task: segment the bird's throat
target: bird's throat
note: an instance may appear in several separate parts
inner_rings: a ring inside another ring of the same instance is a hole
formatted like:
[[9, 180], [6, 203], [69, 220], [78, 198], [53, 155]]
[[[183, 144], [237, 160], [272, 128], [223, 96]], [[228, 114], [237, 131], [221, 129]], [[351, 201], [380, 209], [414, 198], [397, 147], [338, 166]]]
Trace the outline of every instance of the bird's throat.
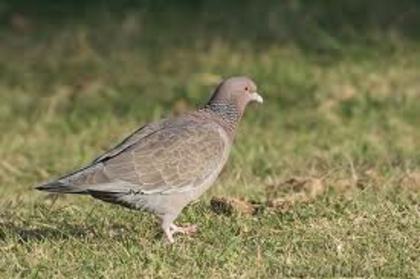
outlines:
[[221, 121], [223, 126], [231, 132], [233, 132], [235, 129], [242, 115], [240, 111], [237, 107], [236, 105], [230, 103], [224, 102], [215, 102], [213, 101], [206, 105], [205, 109], [210, 111], [218, 117]]

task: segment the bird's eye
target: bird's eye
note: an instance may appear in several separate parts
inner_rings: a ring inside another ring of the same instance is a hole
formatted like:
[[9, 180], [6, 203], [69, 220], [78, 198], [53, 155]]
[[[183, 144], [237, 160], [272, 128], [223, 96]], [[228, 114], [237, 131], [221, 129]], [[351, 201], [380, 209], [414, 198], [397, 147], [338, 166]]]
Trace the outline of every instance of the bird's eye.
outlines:
[[250, 89], [247, 87], [245, 87], [245, 91], [248, 91]]

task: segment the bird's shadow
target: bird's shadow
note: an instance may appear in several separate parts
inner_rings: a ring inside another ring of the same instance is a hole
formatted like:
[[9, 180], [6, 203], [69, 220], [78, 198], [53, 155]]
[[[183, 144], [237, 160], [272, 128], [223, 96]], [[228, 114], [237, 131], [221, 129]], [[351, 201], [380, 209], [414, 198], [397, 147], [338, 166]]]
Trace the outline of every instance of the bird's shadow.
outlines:
[[[109, 224], [105, 227], [101, 227], [85, 224], [81, 225], [64, 222], [56, 222], [50, 225], [45, 224], [32, 224], [18, 225], [12, 222], [6, 223], [0, 223], [0, 243], [14, 237], [21, 244], [32, 242], [52, 241], [74, 239], [84, 240], [88, 241], [96, 239], [111, 238], [115, 241], [125, 241], [133, 231], [133, 228], [125, 224], [117, 222]], [[157, 239], [161, 237], [160, 232], [156, 232], [154, 236]]]
[[3, 241], [10, 237], [16, 237], [18, 241], [22, 243], [33, 242], [33, 241], [37, 242], [45, 240], [63, 240], [73, 238], [80, 238], [95, 237], [96, 235], [94, 228], [87, 228], [86, 226], [82, 226], [65, 223], [63, 224], [56, 224], [58, 227], [37, 226], [27, 225], [29, 226], [21, 226], [14, 224], [8, 223], [10, 224], [2, 224], [0, 231], [0, 241]]

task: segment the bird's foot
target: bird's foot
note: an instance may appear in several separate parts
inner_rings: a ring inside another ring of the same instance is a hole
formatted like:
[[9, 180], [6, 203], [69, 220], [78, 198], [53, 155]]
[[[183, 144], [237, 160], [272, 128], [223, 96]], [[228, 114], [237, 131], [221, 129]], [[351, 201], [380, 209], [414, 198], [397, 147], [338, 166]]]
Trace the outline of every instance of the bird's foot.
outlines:
[[189, 235], [191, 235], [195, 234], [198, 230], [198, 229], [197, 225], [193, 224], [194, 225], [183, 226], [179, 226], [172, 224], [171, 223], [170, 230], [171, 230], [173, 234], [178, 233]]
[[192, 235], [196, 233], [198, 229], [197, 226], [198, 225], [179, 226], [175, 225], [176, 224], [172, 224], [170, 225], [164, 229], [164, 233], [166, 238], [166, 241], [170, 244], [174, 243], [175, 241], [173, 236], [178, 233], [188, 235]]

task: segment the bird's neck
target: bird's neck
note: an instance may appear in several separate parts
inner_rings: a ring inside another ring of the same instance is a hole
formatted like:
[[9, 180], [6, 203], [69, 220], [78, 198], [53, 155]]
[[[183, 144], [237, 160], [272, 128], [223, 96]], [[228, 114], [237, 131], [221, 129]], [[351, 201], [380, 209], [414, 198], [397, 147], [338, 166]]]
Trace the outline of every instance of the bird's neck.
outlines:
[[229, 133], [233, 133], [236, 128], [238, 123], [242, 116], [242, 114], [236, 105], [227, 102], [213, 101], [207, 104], [203, 109], [209, 112], [214, 115], [216, 115], [220, 123]]

